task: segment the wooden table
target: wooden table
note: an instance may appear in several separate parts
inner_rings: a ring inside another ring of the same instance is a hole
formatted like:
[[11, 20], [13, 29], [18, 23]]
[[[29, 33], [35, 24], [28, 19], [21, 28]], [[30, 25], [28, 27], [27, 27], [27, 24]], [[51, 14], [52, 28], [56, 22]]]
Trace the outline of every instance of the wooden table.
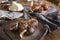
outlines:
[[60, 29], [55, 30], [54, 32], [50, 33], [46, 36], [45, 35], [45, 39], [43, 40], [60, 40]]

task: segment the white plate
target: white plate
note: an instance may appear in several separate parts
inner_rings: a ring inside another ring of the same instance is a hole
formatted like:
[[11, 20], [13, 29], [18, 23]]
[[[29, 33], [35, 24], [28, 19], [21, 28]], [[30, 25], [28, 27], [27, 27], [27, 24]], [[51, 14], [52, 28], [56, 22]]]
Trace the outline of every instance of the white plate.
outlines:
[[[22, 4], [15, 2], [14, 3], [13, 1], [12, 6], [11, 5], [8, 9], [11, 11], [22, 11], [24, 8]], [[14, 8], [14, 6], [15, 6], [15, 7]]]

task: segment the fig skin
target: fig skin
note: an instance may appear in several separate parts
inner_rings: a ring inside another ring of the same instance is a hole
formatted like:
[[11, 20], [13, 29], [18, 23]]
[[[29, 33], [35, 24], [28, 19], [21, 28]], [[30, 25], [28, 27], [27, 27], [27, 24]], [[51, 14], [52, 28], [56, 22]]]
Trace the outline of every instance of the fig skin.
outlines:
[[[33, 19], [30, 19], [26, 21], [25, 22], [25, 23], [21, 25], [20, 23], [20, 26], [22, 26], [18, 28], [22, 31], [26, 29], [28, 31], [24, 34], [29, 35], [30, 35], [34, 33], [36, 28], [37, 28], [38, 24], [38, 21], [37, 20], [32, 18]], [[31, 29], [32, 29], [32, 30], [31, 31]]]
[[[34, 3], [32, 7], [30, 8], [29, 13], [32, 14], [35, 12], [35, 11], [39, 13], [43, 12], [41, 11], [46, 11], [50, 9], [50, 6], [46, 3], [41, 3], [43, 4], [39, 3]], [[36, 11], [36, 10], [37, 10], [38, 11]]]

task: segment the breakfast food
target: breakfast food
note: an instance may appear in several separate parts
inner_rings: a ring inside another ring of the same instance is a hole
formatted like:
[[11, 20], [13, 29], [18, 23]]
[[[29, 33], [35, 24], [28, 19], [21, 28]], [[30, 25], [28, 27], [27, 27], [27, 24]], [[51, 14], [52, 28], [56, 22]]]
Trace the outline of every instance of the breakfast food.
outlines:
[[[54, 7], [52, 7], [46, 3], [40, 3], [41, 2], [41, 0], [39, 1], [39, 0], [35, 0], [35, 1], [31, 7], [26, 7], [24, 8], [23, 6], [15, 1], [12, 1], [12, 5], [9, 6], [9, 10], [7, 11], [0, 10], [0, 18], [2, 18], [2, 19], [0, 19], [0, 26], [2, 26], [0, 27], [1, 29], [0, 29], [0, 35], [2, 38], [9, 40], [10, 39], [10, 40], [40, 40], [41, 38], [44, 38], [44, 36], [46, 36], [48, 32], [48, 33], [53, 31], [56, 29], [60, 26], [60, 14], [58, 14], [58, 13]], [[5, 38], [5, 36], [2, 36], [4, 34], [5, 35], [9, 38]], [[23, 10], [23, 12], [21, 12]], [[9, 19], [8, 21], [7, 19]], [[6, 19], [6, 18], [8, 18]], [[2, 31], [1, 30], [2, 29]], [[3, 34], [1, 35], [1, 34]], [[30, 13], [30, 14], [29, 14]], [[43, 15], [42, 15], [43, 14]], [[5, 19], [6, 19], [6, 20]], [[2, 20], [3, 20], [3, 21]]]
[[20, 38], [23, 38], [23, 36], [27, 36], [33, 34], [35, 30], [36, 28], [37, 30], [38, 25], [38, 21], [36, 19], [32, 18], [33, 19], [24, 20], [26, 19], [21, 20], [23, 19], [19, 19], [22, 21], [17, 22], [17, 24], [11, 26], [10, 29], [11, 31], [15, 31], [14, 30], [16, 31], [17, 29], [20, 36]]

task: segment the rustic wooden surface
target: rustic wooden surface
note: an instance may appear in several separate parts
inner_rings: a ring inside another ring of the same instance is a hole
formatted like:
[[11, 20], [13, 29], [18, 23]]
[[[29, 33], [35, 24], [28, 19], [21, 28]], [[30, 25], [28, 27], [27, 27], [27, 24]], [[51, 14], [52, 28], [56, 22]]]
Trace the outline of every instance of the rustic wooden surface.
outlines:
[[46, 36], [45, 35], [45, 39], [43, 40], [60, 40], [60, 29], [55, 30], [54, 32], [50, 33]]

